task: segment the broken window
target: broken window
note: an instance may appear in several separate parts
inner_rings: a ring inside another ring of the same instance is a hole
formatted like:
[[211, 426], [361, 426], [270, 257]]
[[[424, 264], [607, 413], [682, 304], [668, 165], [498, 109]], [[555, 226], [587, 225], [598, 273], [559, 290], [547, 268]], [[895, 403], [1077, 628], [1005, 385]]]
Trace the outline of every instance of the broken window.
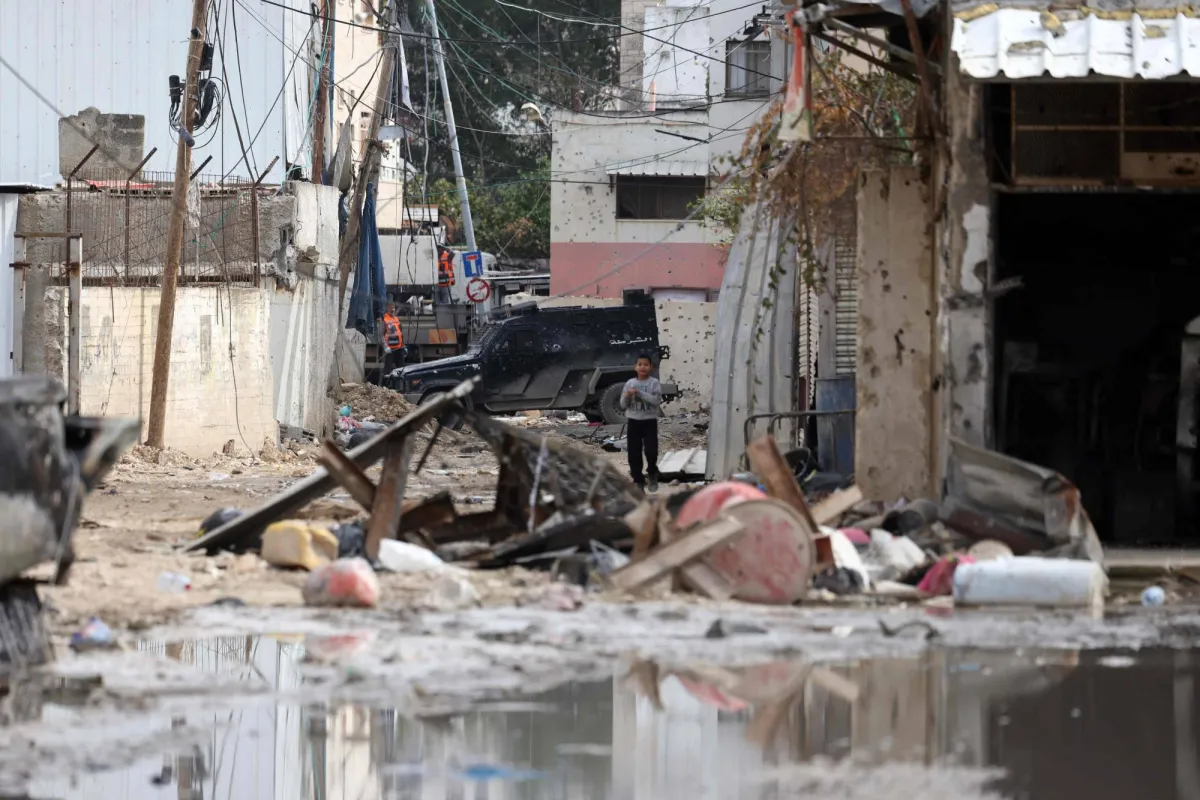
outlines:
[[702, 177], [644, 176], [623, 176], [616, 176], [617, 219], [679, 220], [686, 219], [694, 204], [704, 197], [708, 180]]
[[770, 41], [729, 40], [726, 44], [726, 94], [731, 96], [748, 97], [764, 96], [770, 93], [771, 58]]

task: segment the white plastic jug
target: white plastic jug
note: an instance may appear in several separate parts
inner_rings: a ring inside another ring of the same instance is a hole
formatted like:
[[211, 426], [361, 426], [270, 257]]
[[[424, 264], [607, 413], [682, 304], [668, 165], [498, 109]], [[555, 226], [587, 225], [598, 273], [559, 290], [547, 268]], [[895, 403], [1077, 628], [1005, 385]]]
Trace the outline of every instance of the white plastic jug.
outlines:
[[1028, 557], [1013, 557], [959, 565], [954, 574], [954, 597], [956, 604], [973, 605], [1044, 606], [1057, 607], [1101, 607], [1108, 587], [1107, 577], [1100, 566], [1093, 561]]

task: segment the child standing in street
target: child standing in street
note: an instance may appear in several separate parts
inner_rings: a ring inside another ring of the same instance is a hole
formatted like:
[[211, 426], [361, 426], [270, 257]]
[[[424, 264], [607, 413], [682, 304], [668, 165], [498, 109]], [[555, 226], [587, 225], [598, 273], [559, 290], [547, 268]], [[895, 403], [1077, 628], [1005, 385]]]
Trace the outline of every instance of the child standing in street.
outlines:
[[[643, 354], [637, 358], [634, 369], [637, 376], [627, 381], [620, 399], [620, 407], [625, 410], [627, 422], [627, 452], [632, 480], [639, 487], [654, 492], [658, 490], [658, 419], [661, 401], [661, 388], [659, 380], [652, 376], [653, 365], [649, 355]], [[643, 479], [643, 450], [646, 458], [646, 480]]]

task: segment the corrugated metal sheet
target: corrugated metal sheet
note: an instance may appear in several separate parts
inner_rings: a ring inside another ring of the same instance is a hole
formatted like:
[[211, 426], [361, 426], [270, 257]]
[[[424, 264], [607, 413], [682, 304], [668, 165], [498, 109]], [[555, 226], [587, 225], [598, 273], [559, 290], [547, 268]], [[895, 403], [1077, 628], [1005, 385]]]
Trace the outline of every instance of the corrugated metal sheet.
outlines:
[[834, 228], [835, 332], [835, 361], [834, 374], [839, 375], [855, 374], [858, 350], [857, 239], [856, 203], [851, 192], [848, 197], [840, 201], [835, 213]]
[[676, 160], [655, 160], [651, 161], [643, 159], [639, 162], [630, 165], [609, 167], [606, 174], [615, 175], [661, 176], [694, 177], [703, 177], [709, 175], [709, 167], [706, 161]]
[[[184, 73], [191, 4], [174, 0], [94, 0], [66, 2], [51, 0], [0, 0], [0, 54], [67, 116], [91, 106], [112, 113], [140, 114], [146, 116], [146, 149], [160, 148], [145, 168], [170, 172], [175, 166], [174, 137], [169, 126], [168, 75]], [[221, 3], [221, 26], [226, 52], [225, 65], [231, 95], [211, 143], [202, 138], [193, 152], [193, 164], [214, 156], [206, 172], [227, 172], [247, 178], [251, 170], [240, 164], [241, 152], [230, 115], [236, 111], [255, 163], [261, 171], [273, 156], [285, 154], [285, 122], [292, 130], [288, 143], [298, 142], [308, 104], [296, 82], [308, 82], [306, 47], [296, 45], [308, 31], [308, 16], [254, 1]], [[0, 182], [54, 183], [60, 178], [58, 159], [58, 115], [18, 82], [7, 69], [0, 69]], [[299, 48], [302, 57], [281, 102], [275, 102]], [[235, 58], [230, 14], [237, 12], [241, 71]], [[286, 0], [296, 8], [308, 11], [306, 0]], [[220, 76], [222, 59], [218, 49], [213, 71]], [[283, 176], [282, 160], [271, 175], [276, 181]]]
[[[757, 204], [743, 212], [738, 231], [731, 246], [718, 301], [713, 395], [706, 468], [708, 478], [722, 479], [738, 468], [745, 446], [743, 424], [750, 414], [793, 411], [794, 399], [797, 284], [799, 269], [795, 244], [787, 234], [795, 220], [781, 221]], [[784, 423], [777, 428], [777, 437], [784, 448], [791, 447], [793, 425]]]
[[959, 13], [955, 18], [951, 46], [958, 56], [964, 73], [980, 80], [1004, 76], [1011, 79], [1032, 78], [1046, 75], [1056, 78], [1079, 78], [1095, 75], [1117, 78], [1161, 79], [1182, 75], [1200, 77], [1200, 19], [1183, 14], [1181, 9], [1173, 9], [1173, 15], [1145, 9], [1142, 13], [1097, 13], [1089, 9], [1044, 11], [1034, 8], [1006, 7], [980, 14], [981, 9]]

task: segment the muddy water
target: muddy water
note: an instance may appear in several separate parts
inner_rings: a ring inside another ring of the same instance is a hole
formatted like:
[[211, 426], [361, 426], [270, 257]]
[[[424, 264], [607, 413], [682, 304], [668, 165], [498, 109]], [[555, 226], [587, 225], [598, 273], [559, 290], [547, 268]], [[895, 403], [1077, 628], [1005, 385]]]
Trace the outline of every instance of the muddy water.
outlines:
[[[190, 800], [408, 800], [661, 800], [819, 798], [1131, 798], [1200, 800], [1199, 651], [966, 651], [933, 648], [917, 659], [887, 659], [818, 667], [795, 659], [735, 669], [631, 662], [609, 681], [565, 685], [537, 696], [478, 706], [466, 714], [431, 720], [413, 720], [385, 707], [265, 702], [232, 712], [189, 708], [164, 714], [160, 729], [199, 728], [210, 733], [196, 746], [170, 748], [119, 769], [36, 779], [31, 797]], [[306, 653], [318, 643], [246, 636], [175, 644], [143, 643], [144, 648], [216, 673], [269, 684], [286, 695], [304, 685]], [[41, 712], [43, 721], [67, 720], [82, 695], [48, 696]]]

